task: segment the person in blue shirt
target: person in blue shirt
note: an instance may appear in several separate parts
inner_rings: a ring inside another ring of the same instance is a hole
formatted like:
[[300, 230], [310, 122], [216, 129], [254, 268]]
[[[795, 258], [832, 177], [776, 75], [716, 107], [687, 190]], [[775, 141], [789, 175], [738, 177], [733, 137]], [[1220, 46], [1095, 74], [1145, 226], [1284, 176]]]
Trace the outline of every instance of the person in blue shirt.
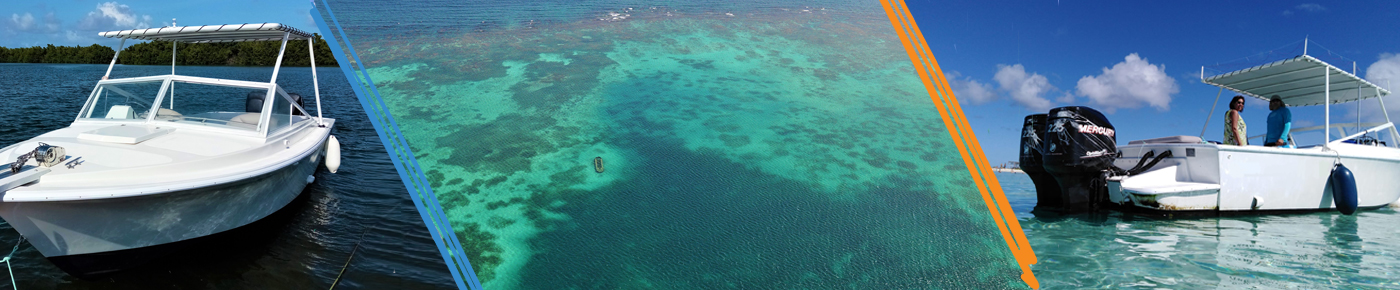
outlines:
[[1289, 141], [1291, 138], [1290, 134], [1291, 124], [1291, 112], [1278, 95], [1274, 95], [1271, 99], [1269, 105], [1271, 111], [1267, 118], [1267, 132], [1263, 143], [1265, 146], [1287, 148], [1293, 148]]

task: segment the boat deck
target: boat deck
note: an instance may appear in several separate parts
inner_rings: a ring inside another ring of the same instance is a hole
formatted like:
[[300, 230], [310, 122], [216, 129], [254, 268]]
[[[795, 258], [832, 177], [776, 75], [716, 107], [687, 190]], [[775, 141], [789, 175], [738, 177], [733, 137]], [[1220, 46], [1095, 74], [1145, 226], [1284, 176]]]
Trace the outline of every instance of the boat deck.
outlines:
[[[224, 134], [185, 128], [178, 128], [135, 144], [97, 141], [80, 137], [82, 133], [115, 126], [109, 123], [76, 123], [72, 126], [50, 132], [0, 150], [0, 158], [12, 162], [19, 156], [32, 150], [41, 142], [64, 148], [68, 157], [59, 165], [54, 166], [34, 184], [12, 189], [2, 194], [3, 202], [78, 200], [110, 198], [146, 195], [224, 183], [262, 174], [288, 163], [301, 162], [299, 157], [319, 148], [334, 120], [326, 118], [327, 128], [315, 128], [313, 122], [305, 121], [297, 126], [310, 126], [291, 135], [267, 139]], [[149, 127], [153, 125], [134, 123], [126, 126], [135, 127]]]

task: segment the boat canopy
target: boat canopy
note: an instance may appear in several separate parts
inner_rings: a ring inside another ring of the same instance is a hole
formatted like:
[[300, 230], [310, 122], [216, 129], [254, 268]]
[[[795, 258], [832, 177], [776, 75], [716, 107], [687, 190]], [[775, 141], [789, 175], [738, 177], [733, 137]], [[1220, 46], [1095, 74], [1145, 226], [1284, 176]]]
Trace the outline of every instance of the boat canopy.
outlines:
[[[271, 85], [268, 89], [264, 98], [264, 106], [271, 107], [276, 97], [280, 97], [287, 101], [298, 111], [304, 114], [308, 112], [303, 108], [276, 84], [287, 46], [289, 40], [308, 40], [308, 51], [317, 109], [316, 123], [321, 126], [325, 126], [320, 110], [319, 82], [316, 73], [314, 35], [298, 29], [277, 23], [261, 23], [259, 24], [237, 24], [194, 26], [180, 26], [100, 32], [99, 36], [122, 39], [106, 72], [98, 84], [99, 90], [103, 84], [120, 82], [108, 79], [119, 58], [127, 39], [196, 43], [213, 43], [259, 41], [281, 41], [271, 78], [267, 83]], [[172, 45], [171, 76], [175, 78], [176, 52], [177, 45]], [[238, 81], [213, 79], [205, 82], [213, 84], [238, 82]], [[264, 115], [261, 119], [265, 122], [268, 117]], [[261, 133], [267, 133], [264, 125]], [[173, 107], [173, 96], [170, 102]]]
[[295, 28], [275, 23], [261, 23], [259, 24], [240, 24], [170, 27], [100, 32], [100, 36], [112, 38], [183, 42], [188, 43], [206, 43], [283, 40], [284, 36], [289, 40], [300, 40], [313, 38], [311, 34]]
[[[1292, 58], [1273, 62], [1236, 71], [1208, 77], [1203, 77], [1202, 82], [1231, 90], [1266, 101], [1276, 94], [1290, 107], [1319, 105], [1327, 103], [1329, 99], [1332, 104], [1356, 101], [1388, 95], [1389, 91], [1346, 71], [1306, 54]], [[1330, 95], [1325, 91], [1330, 90]]]

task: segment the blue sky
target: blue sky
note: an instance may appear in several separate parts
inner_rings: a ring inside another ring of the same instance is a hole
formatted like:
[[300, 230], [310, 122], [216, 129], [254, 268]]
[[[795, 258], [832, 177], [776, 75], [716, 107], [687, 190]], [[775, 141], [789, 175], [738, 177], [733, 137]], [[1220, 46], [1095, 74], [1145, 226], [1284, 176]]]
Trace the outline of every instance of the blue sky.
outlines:
[[[1349, 71], [1355, 60], [1357, 74], [1386, 88], [1385, 79], [1391, 79], [1393, 92], [1400, 84], [1400, 1], [1295, 2], [1278, 1], [948, 1], [905, 0], [957, 96], [992, 165], [1018, 160], [1019, 132], [1023, 116], [1060, 106], [1085, 105], [1104, 111], [1118, 131], [1118, 142], [1174, 135], [1200, 135], [1208, 114], [1212, 115], [1204, 136], [1206, 140], [1221, 140], [1224, 105], [1236, 94], [1225, 90], [1214, 113], [1209, 114], [1219, 88], [1199, 82], [1202, 65], [1221, 73], [1301, 54], [1301, 40], [1310, 38], [1309, 54]], [[1363, 102], [1359, 112], [1355, 103], [1332, 106], [1332, 122], [1353, 123], [1359, 115], [1363, 122], [1384, 120], [1375, 99]], [[1244, 114], [1251, 135], [1263, 134], [1268, 110], [1265, 101], [1250, 99]], [[1295, 127], [1323, 124], [1322, 106], [1293, 108]], [[1400, 97], [1386, 97], [1390, 114], [1400, 121]], [[1322, 134], [1294, 135], [1299, 144], [1322, 143]]]
[[107, 31], [146, 28], [156, 28], [170, 25], [172, 18], [178, 19], [177, 24], [183, 26], [272, 22], [286, 24], [308, 32], [319, 33], [308, 11], [312, 8], [310, 0], [285, 0], [151, 1], [134, 0], [128, 1], [23, 0], [19, 1], [6, 1], [0, 9], [0, 47], [27, 47], [51, 44], [64, 46], [100, 44], [115, 47], [119, 41], [96, 36], [98, 32]]

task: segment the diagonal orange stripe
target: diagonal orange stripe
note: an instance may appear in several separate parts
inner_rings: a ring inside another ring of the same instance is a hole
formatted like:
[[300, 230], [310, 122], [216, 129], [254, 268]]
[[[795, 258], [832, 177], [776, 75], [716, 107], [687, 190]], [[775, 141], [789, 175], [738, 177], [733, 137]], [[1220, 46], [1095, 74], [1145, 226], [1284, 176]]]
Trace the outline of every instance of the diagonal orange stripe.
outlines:
[[989, 165], [973, 132], [967, 125], [968, 123], [936, 60], [929, 50], [920, 30], [902, 0], [880, 0], [895, 29], [938, 110], [953, 140], [989, 210], [1010, 250], [1023, 271], [1021, 278], [1032, 288], [1040, 288], [1038, 283], [1028, 265], [1036, 263], [1036, 258], [998, 182]]
[[[965, 140], [969, 143], [967, 148], [972, 151], [972, 155], [978, 168], [973, 174], [980, 175], [985, 179], [987, 187], [993, 193], [992, 195], [1002, 215], [1007, 217], [1007, 225], [1013, 232], [1017, 233], [1014, 238], [1017, 242], [1014, 247], [1029, 250], [1029, 245], [1018, 222], [1014, 217], [1014, 212], [1010, 206], [987, 160], [975, 135], [974, 130], [970, 129], [967, 120], [950, 88], [934, 56], [930, 52], [927, 56], [936, 74], [934, 80], [938, 81], [943, 91], [948, 93], [950, 110], [955, 114]], [[913, 36], [917, 38], [916, 43], [923, 45], [923, 50], [926, 54], [929, 50], [917, 26], [913, 26]], [[1027, 251], [1030, 260], [1031, 264], [1035, 263], [1033, 252]]]

